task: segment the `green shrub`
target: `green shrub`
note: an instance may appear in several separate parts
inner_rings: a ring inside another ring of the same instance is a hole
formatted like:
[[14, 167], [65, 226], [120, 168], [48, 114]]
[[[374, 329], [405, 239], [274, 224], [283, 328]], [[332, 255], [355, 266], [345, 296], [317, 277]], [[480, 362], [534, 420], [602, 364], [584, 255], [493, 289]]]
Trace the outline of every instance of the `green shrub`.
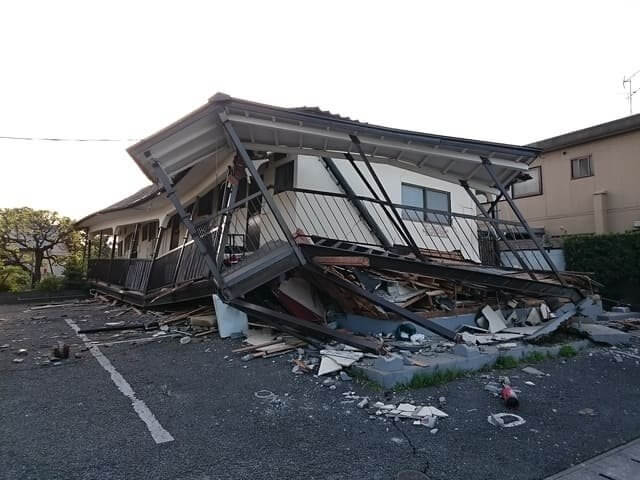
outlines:
[[62, 289], [64, 285], [64, 279], [60, 277], [50, 276], [46, 276], [39, 282], [36, 288], [42, 291], [57, 291]]
[[0, 292], [18, 292], [26, 290], [30, 288], [31, 280], [31, 276], [21, 268], [17, 266], [5, 266], [0, 263]]
[[577, 351], [576, 350], [573, 346], [569, 345], [565, 345], [560, 348], [558, 355], [562, 357], [568, 358], [577, 355]]
[[602, 294], [606, 297], [631, 303], [639, 302], [640, 280], [640, 232], [623, 233], [589, 236], [575, 236], [567, 237], [564, 242], [564, 250], [567, 270], [581, 272], [592, 272], [594, 280], [603, 284]]
[[494, 367], [498, 369], [507, 369], [516, 368], [519, 363], [517, 359], [511, 356], [499, 356], [495, 363]]
[[459, 370], [446, 370], [440, 371], [430, 374], [416, 374], [409, 382], [399, 385], [394, 389], [399, 391], [401, 390], [416, 389], [440, 385], [455, 380], [464, 376], [466, 372]]

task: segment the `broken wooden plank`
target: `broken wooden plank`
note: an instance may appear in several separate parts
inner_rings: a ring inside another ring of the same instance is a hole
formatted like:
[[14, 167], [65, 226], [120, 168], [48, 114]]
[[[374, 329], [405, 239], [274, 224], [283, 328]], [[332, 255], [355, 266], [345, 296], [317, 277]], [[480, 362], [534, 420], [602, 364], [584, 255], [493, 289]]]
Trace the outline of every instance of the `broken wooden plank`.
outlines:
[[233, 353], [237, 353], [248, 352], [252, 351], [257, 350], [262, 347], [264, 347], [277, 344], [282, 342], [282, 338], [278, 336], [278, 338], [272, 341], [256, 345], [252, 345], [235, 349], [232, 350]]
[[204, 336], [217, 332], [217, 329], [213, 329], [214, 328], [201, 332], [195, 334], [194, 337], [200, 337]]
[[246, 301], [241, 299], [234, 299], [229, 302], [229, 304], [247, 313], [260, 319], [277, 325], [281, 324], [289, 330], [298, 330], [307, 333], [311, 336], [318, 336], [322, 338], [330, 338], [355, 347], [361, 350], [376, 353], [380, 353], [383, 347], [382, 344], [372, 339], [358, 336], [330, 329], [324, 326], [296, 318], [290, 315], [272, 310]]
[[344, 266], [365, 267], [370, 267], [370, 262], [368, 257], [358, 256], [315, 256], [313, 258], [313, 262], [322, 265]]

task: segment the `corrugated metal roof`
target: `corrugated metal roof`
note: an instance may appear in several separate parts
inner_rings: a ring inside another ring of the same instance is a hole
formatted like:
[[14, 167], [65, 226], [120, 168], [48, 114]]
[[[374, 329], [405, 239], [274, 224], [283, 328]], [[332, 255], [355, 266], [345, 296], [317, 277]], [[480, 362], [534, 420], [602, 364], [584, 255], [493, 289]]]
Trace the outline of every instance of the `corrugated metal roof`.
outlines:
[[145, 152], [160, 163], [168, 174], [173, 175], [198, 163], [234, 152], [223, 129], [221, 117], [229, 121], [247, 149], [339, 157], [345, 153], [355, 152], [353, 134], [358, 137], [365, 152], [373, 162], [388, 163], [456, 183], [465, 179], [472, 187], [490, 189], [493, 182], [482, 166], [481, 157], [490, 158], [501, 181], [508, 182], [527, 168], [540, 151], [536, 148], [511, 145], [409, 131], [363, 123], [313, 107], [282, 108], [234, 98], [224, 94], [216, 94], [208, 103], [170, 126], [132, 146], [128, 151], [148, 177], [154, 180], [151, 163]]

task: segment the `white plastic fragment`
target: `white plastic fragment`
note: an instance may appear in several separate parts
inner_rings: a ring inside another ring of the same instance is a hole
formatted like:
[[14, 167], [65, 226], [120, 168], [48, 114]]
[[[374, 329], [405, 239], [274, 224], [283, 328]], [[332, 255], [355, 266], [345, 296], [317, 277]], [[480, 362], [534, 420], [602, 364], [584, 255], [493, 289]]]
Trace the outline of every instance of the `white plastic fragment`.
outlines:
[[318, 376], [320, 376], [335, 372], [341, 370], [342, 368], [332, 357], [326, 356], [322, 356], [318, 372]]
[[[495, 426], [506, 428], [510, 428], [522, 425], [527, 422], [523, 418], [518, 415], [511, 413], [504, 412], [504, 413], [491, 414], [487, 417], [488, 423], [489, 423]], [[513, 418], [514, 420], [509, 422], [505, 422], [505, 418]]]

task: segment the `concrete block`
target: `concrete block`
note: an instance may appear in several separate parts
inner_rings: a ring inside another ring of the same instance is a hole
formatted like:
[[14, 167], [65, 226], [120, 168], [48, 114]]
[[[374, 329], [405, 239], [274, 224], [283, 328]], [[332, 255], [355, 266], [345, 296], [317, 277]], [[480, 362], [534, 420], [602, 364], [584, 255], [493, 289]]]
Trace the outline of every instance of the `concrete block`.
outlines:
[[452, 348], [451, 352], [456, 355], [459, 355], [464, 357], [468, 357], [477, 355], [481, 354], [477, 346], [471, 346], [464, 344], [457, 344]]
[[631, 335], [625, 332], [602, 325], [598, 324], [587, 323], [576, 326], [577, 330], [586, 335], [593, 341], [597, 343], [602, 343], [611, 345], [626, 344], [631, 342]]
[[623, 320], [633, 318], [640, 318], [640, 312], [604, 312], [597, 316], [597, 320], [601, 322], [607, 322], [612, 321]]
[[578, 307], [578, 311], [580, 315], [587, 317], [593, 320], [596, 320], [598, 316], [604, 313], [601, 299], [599, 295], [592, 295], [579, 302]]
[[402, 356], [395, 354], [387, 356], [379, 357], [375, 359], [373, 367], [379, 370], [389, 372], [395, 371], [403, 369], [404, 365], [404, 360]]

